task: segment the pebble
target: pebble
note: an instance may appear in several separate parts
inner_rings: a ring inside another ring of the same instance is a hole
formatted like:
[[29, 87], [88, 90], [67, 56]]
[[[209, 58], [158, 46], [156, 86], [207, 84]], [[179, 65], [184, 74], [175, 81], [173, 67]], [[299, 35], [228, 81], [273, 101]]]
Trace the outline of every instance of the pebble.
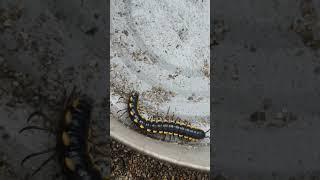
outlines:
[[14, 87], [17, 87], [21, 84], [17, 81], [13, 81], [13, 83], [12, 83]]
[[6, 27], [11, 27], [13, 23], [12, 20], [8, 19], [4, 21], [3, 26]]
[[0, 57], [0, 66], [4, 61], [5, 59], [1, 56]]

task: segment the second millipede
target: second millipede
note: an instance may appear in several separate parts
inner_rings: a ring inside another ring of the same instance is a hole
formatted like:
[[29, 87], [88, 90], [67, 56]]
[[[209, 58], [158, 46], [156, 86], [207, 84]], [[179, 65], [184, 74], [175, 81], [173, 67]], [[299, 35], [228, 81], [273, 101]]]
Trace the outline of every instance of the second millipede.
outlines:
[[[75, 87], [64, 105], [64, 111], [59, 122], [59, 126], [54, 131], [36, 126], [27, 126], [20, 130], [20, 133], [26, 130], [34, 129], [43, 130], [56, 134], [56, 146], [40, 152], [30, 154], [22, 160], [21, 165], [23, 165], [25, 161], [33, 157], [41, 154], [45, 154], [51, 152], [55, 152], [51, 156], [38, 167], [32, 174], [33, 177], [44, 166], [55, 157], [57, 157], [62, 166], [63, 173], [67, 180], [107, 180], [109, 177], [102, 177], [101, 173], [95, 165], [94, 165], [88, 152], [88, 139], [92, 105], [93, 101], [85, 94], [75, 93]], [[36, 111], [29, 116], [27, 122], [34, 116], [37, 115], [43, 116], [47, 119], [49, 118], [40, 112]]]

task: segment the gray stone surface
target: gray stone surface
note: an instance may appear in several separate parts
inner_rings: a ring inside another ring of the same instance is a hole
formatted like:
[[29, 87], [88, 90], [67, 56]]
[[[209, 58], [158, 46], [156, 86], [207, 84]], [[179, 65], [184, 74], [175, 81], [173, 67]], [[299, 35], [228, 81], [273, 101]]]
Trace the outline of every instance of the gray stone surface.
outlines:
[[216, 41], [217, 45], [213, 48], [215, 65], [213, 95], [216, 101], [213, 108], [215, 116], [216, 130], [215, 135], [216, 143], [213, 145], [217, 148], [213, 158], [215, 173], [220, 173], [235, 179], [287, 179], [292, 176], [298, 179], [317, 177], [320, 165], [319, 126], [319, 89], [319, 45], [317, 39], [319, 16], [319, 2], [302, 0], [296, 1], [254, 1], [246, 0], [235, 4], [235, 1], [218, 1], [214, 3], [216, 31]]
[[[30, 160], [22, 167], [19, 162], [28, 154], [42, 150], [55, 145], [55, 136], [44, 132], [32, 131], [19, 134], [20, 129], [27, 125], [26, 118], [35, 110], [40, 108], [50, 117], [51, 121], [34, 120], [31, 124], [53, 128], [58, 121], [61, 114], [61, 102], [63, 88], [56, 80], [62, 82], [69, 93], [75, 84], [80, 90], [87, 93], [96, 100], [93, 118], [94, 126], [101, 132], [100, 137], [106, 140], [106, 135], [109, 130], [109, 125], [105, 117], [105, 110], [102, 103], [106, 98], [107, 80], [105, 68], [106, 64], [104, 49], [105, 45], [105, 2], [101, 1], [88, 2], [80, 1], [42, 1], [10, 1], [2, 0], [0, 6], [0, 107], [0, 179], [24, 179], [36, 167], [50, 155], [43, 155]], [[37, 180], [50, 179], [60, 179], [61, 169], [57, 161], [53, 161], [43, 168], [33, 179]], [[107, 168], [108, 164], [105, 160], [101, 168]]]

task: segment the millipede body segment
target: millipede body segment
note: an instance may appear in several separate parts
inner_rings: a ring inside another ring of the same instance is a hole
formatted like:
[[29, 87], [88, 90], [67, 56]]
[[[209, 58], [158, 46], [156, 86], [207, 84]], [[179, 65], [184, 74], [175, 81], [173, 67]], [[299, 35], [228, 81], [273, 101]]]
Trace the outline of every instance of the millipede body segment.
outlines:
[[[35, 156], [53, 151], [55, 152], [51, 157], [42, 163], [40, 167], [33, 172], [32, 176], [36, 174], [39, 170], [57, 155], [60, 163], [62, 164], [63, 173], [66, 177], [67, 180], [105, 180], [109, 178], [103, 177], [97, 167], [93, 163], [89, 154], [88, 149], [88, 142], [89, 130], [91, 115], [93, 101], [87, 96], [79, 93], [75, 93], [75, 87], [71, 94], [64, 104], [64, 110], [61, 118], [59, 121], [59, 126], [53, 131], [56, 135], [56, 146], [47, 150], [38, 153], [34, 153], [28, 156], [22, 160], [21, 165], [28, 159]], [[45, 130], [47, 129], [39, 127], [33, 126], [24, 127], [20, 132], [30, 129], [36, 129]], [[28, 120], [36, 114], [49, 118], [40, 112], [31, 114], [28, 119]]]
[[138, 105], [139, 95], [137, 92], [133, 92], [129, 97], [128, 104], [128, 110], [130, 119], [141, 129], [148, 133], [160, 134], [177, 136], [181, 138], [183, 138], [190, 141], [194, 141], [205, 138], [205, 132], [202, 130], [180, 121], [169, 121], [158, 119], [147, 119], [143, 117], [139, 111]]
[[102, 180], [100, 173], [94, 166], [89, 156], [87, 138], [88, 140], [88, 132], [90, 121], [91, 112], [92, 106], [92, 102], [89, 98], [84, 96], [74, 98], [70, 102], [65, 109], [64, 117], [62, 123], [61, 127], [61, 131], [58, 135], [57, 141], [61, 146], [60, 160], [62, 161], [64, 169], [66, 175], [69, 179], [86, 180]]

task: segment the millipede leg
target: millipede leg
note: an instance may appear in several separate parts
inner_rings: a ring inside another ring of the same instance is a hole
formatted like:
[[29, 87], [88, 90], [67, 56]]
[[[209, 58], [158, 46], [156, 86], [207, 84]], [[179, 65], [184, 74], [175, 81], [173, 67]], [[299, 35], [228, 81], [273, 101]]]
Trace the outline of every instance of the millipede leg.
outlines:
[[155, 115], [151, 115], [151, 118], [155, 120], [156, 119], [161, 116], [158, 115], [158, 113], [157, 111]]
[[63, 107], [66, 107], [71, 100], [74, 96], [76, 90], [76, 86], [74, 85], [69, 95], [70, 96], [67, 96], [67, 92], [64, 86], [64, 85], [62, 86], [64, 90], [63, 94], [63, 98], [64, 102], [63, 103]]
[[[124, 97], [120, 96], [122, 97], [119, 97], [116, 103], [119, 103], [122, 98], [124, 101]], [[124, 103], [126, 102], [121, 102]]]
[[125, 110], [127, 110], [127, 108], [123, 109], [121, 109], [117, 111], [117, 113], [121, 112]]
[[42, 163], [41, 164], [32, 174], [31, 176], [33, 176], [43, 168], [41, 167], [43, 167], [49, 162], [52, 160], [53, 160], [53, 159], [56, 155], [56, 153], [55, 153], [52, 155], [46, 160]]
[[41, 117], [45, 118], [45, 119], [50, 121], [50, 120], [45, 114], [40, 111], [36, 111], [34, 112], [30, 115], [29, 116], [27, 119], [27, 122], [29, 122], [33, 117], [37, 115]]
[[39, 130], [48, 131], [52, 133], [56, 133], [52, 130], [47, 128], [44, 128], [36, 126], [27, 126], [23, 128], [18, 132], [21, 133], [26, 130], [35, 129]]
[[39, 155], [48, 153], [55, 150], [57, 148], [50, 148], [48, 149], [47, 149], [43, 151], [35, 153], [33, 153], [27, 156], [21, 161], [20, 165], [21, 165], [22, 167], [25, 162], [26, 161], [31, 158]]
[[175, 115], [173, 111], [172, 120], [173, 120]]
[[121, 117], [128, 111], [126, 111], [122, 113], [119, 117]]
[[163, 134], [162, 141], [166, 141], [166, 136], [164, 135]]
[[170, 109], [170, 105], [167, 111], [166, 117], [168, 117]]

